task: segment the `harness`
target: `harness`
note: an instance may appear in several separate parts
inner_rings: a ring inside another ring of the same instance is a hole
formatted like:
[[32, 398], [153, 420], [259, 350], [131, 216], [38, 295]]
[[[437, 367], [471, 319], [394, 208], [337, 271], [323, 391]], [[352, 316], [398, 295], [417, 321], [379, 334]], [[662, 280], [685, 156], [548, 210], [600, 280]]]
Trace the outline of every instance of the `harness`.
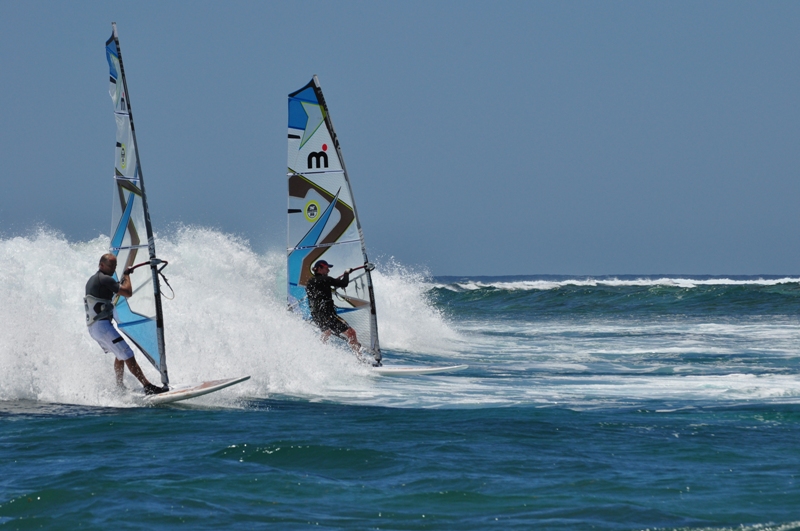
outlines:
[[90, 295], [86, 295], [84, 298], [86, 318], [86, 322], [87, 326], [91, 326], [98, 321], [112, 318], [115, 307], [112, 300], [108, 299], [103, 299]]

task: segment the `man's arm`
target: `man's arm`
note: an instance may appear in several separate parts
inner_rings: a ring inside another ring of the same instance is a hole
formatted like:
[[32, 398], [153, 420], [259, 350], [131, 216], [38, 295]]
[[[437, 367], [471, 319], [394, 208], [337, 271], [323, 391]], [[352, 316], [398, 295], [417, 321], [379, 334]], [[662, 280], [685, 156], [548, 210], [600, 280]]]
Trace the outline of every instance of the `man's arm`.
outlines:
[[329, 277], [331, 286], [344, 288], [348, 286], [349, 282], [349, 275], [350, 271], [349, 269], [339, 278]]
[[117, 293], [122, 296], [127, 297], [132, 296], [132, 288], [129, 275], [127, 274], [123, 274], [118, 292]]

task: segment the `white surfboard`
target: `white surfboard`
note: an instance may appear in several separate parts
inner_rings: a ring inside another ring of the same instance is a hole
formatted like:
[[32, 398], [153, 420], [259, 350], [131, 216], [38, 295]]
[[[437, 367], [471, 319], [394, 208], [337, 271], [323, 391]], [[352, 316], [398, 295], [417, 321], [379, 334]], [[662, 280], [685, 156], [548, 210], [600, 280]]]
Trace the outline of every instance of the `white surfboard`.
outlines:
[[455, 365], [451, 366], [386, 366], [374, 367], [372, 371], [384, 376], [400, 376], [427, 375], [464, 370], [468, 368], [468, 365]]
[[208, 381], [192, 386], [184, 386], [176, 388], [164, 393], [153, 395], [147, 395], [144, 399], [147, 404], [152, 405], [163, 404], [180, 401], [208, 394], [242, 382], [248, 380], [251, 376], [245, 376], [241, 377]]

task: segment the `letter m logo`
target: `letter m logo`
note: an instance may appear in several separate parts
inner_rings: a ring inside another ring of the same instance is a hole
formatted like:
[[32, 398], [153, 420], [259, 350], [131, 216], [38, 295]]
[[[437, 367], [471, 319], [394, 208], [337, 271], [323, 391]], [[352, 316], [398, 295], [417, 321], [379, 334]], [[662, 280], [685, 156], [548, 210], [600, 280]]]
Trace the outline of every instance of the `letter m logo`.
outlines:
[[313, 169], [312, 161], [316, 161], [316, 168], [319, 169], [321, 160], [324, 168], [328, 168], [328, 155], [324, 152], [311, 152], [308, 156], [307, 161], [307, 165], [308, 169]]

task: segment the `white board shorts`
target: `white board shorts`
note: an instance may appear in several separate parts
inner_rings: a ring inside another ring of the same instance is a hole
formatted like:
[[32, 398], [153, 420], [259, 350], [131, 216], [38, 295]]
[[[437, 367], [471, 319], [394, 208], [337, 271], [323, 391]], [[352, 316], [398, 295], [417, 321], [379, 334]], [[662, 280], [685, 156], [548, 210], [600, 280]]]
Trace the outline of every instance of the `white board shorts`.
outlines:
[[90, 336], [97, 341], [106, 353], [111, 352], [115, 354], [116, 358], [123, 361], [131, 358], [135, 355], [132, 350], [109, 320], [101, 320], [88, 327]]

